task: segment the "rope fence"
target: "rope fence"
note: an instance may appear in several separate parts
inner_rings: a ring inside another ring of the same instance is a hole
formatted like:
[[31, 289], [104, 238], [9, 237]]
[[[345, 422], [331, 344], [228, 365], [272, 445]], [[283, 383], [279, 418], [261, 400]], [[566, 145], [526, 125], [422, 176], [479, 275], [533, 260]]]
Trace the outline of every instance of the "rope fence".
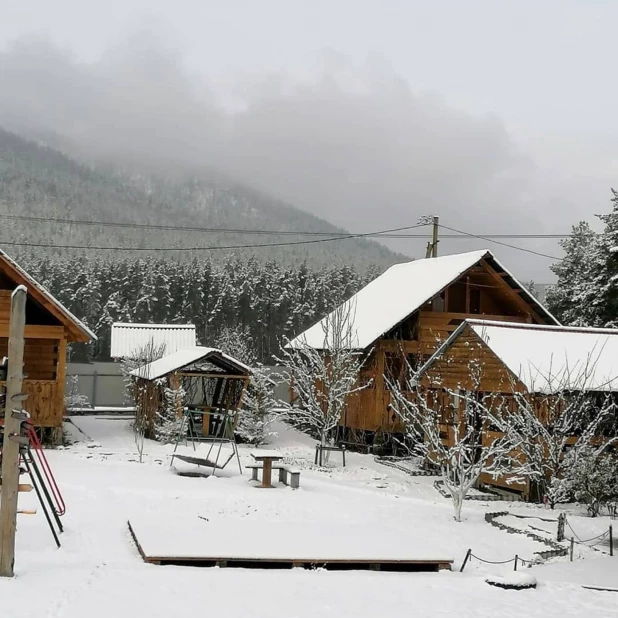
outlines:
[[489, 564], [496, 565], [508, 564], [512, 562], [514, 563], [514, 570], [517, 571], [518, 564], [523, 566], [527, 564], [532, 564], [532, 562], [521, 558], [517, 555], [511, 559], [500, 561], [493, 561], [484, 559], [472, 553], [472, 549], [468, 549], [460, 570], [462, 573], [467, 563], [473, 558], [483, 563]]

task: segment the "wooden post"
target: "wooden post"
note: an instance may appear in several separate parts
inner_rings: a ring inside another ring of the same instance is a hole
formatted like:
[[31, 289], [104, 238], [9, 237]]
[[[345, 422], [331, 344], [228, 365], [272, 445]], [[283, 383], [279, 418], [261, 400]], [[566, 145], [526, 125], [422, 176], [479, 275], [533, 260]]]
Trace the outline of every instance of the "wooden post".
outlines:
[[514, 571], [517, 571], [518, 561], [518, 556], [516, 553], [514, 561]]
[[570, 550], [570, 559], [571, 563], [573, 561], [574, 545], [574, 537], [571, 537]]
[[560, 542], [564, 540], [564, 536], [565, 524], [566, 517], [564, 513], [561, 513], [558, 517], [557, 541]]
[[388, 413], [385, 409], [384, 377], [385, 369], [385, 350], [378, 344], [376, 351], [376, 370], [374, 378], [375, 380], [375, 389], [372, 389], [375, 397], [374, 406], [374, 418], [371, 426], [377, 429], [381, 427], [385, 424], [390, 425], [390, 420], [388, 417]]
[[612, 556], [614, 555], [613, 546], [613, 527], [611, 523], [609, 526], [609, 534], [610, 552], [610, 556]]
[[19, 455], [20, 443], [11, 438], [20, 435], [21, 421], [13, 416], [13, 405], [21, 408], [21, 404], [15, 403], [22, 389], [24, 346], [25, 314], [27, 293], [25, 286], [20, 286], [12, 293], [11, 302], [10, 324], [8, 348], [8, 371], [6, 387], [2, 469], [2, 494], [0, 498], [0, 576], [11, 578], [14, 574], [14, 560], [17, 507], [19, 480]]
[[271, 483], [272, 467], [272, 460], [266, 457], [263, 461], [263, 467], [262, 488], [268, 488], [272, 487]]

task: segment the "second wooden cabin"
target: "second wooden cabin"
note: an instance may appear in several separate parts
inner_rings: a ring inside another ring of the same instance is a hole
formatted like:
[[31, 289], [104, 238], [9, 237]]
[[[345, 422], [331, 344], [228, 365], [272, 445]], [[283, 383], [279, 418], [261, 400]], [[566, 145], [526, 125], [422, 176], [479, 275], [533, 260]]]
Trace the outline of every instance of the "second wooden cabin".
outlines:
[[[592, 403], [618, 392], [618, 330], [536, 325], [469, 319], [462, 323], [419, 371], [417, 375], [420, 386], [440, 393], [441, 429], [445, 441], [454, 444], [454, 426], [461, 421], [464, 401], [460, 394], [467, 392], [479, 400], [488, 395], [488, 405], [496, 404], [506, 413], [515, 402], [513, 395], [517, 392], [529, 402], [530, 407], [545, 426], [551, 426], [554, 421], [551, 416], [559, 413], [557, 406], [565, 403], [564, 395], [571, 396], [577, 393], [592, 398]], [[483, 473], [480, 483], [540, 500], [531, 481], [515, 482], [508, 474], [497, 478]], [[482, 445], [488, 445], [501, 435], [496, 428], [483, 427]], [[618, 419], [614, 418], [605, 430], [614, 436]], [[568, 439], [567, 444], [575, 442], [574, 437]]]

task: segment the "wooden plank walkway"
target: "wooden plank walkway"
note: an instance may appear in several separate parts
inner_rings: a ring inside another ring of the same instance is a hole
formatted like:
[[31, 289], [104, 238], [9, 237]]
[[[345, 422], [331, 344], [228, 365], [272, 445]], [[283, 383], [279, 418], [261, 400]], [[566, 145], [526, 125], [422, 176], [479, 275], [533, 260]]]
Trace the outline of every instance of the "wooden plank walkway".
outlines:
[[[168, 547], [165, 551], [157, 551], [156, 543], [152, 543], [152, 531], [144, 530], [140, 522], [136, 525], [129, 521], [128, 525], [130, 533], [143, 560], [149, 564], [203, 567], [228, 567], [268, 569], [284, 569], [299, 568], [310, 569], [321, 568], [329, 570], [368, 570], [398, 572], [434, 572], [451, 569], [453, 560], [445, 558], [407, 557], [392, 557], [387, 554], [383, 557], [368, 551], [368, 557], [364, 558], [357, 554], [347, 557], [342, 554], [316, 550], [316, 554], [303, 554], [301, 548], [298, 555], [293, 555], [288, 551], [278, 553], [277, 550], [258, 552], [249, 548], [246, 554], [230, 547], [230, 551], [223, 552], [220, 545], [211, 553], [200, 547], [201, 543], [195, 543], [194, 547], [199, 551], [182, 551], [183, 540], [179, 540], [177, 553]], [[301, 536], [306, 533], [305, 526], [298, 523], [298, 531]], [[140, 528], [144, 534], [145, 543], [140, 540]], [[276, 524], [271, 524], [273, 533], [276, 533]], [[195, 528], [194, 534], [199, 535], [199, 528]], [[173, 532], [168, 528], [168, 535]]]

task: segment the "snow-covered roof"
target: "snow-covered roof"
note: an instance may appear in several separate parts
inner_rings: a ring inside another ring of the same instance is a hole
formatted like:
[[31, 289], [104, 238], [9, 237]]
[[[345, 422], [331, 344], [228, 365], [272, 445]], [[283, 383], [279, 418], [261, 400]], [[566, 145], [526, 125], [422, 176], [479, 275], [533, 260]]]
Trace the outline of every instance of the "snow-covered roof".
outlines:
[[115, 358], [126, 358], [133, 357], [146, 348], [152, 346], [156, 349], [164, 346], [166, 354], [196, 346], [196, 327], [192, 324], [152, 324], [130, 323], [113, 323], [111, 333], [111, 350], [110, 357]]
[[549, 393], [564, 390], [582, 390], [601, 391], [618, 390], [618, 330], [537, 325], [469, 319], [462, 323], [458, 328], [420, 371], [422, 373], [440, 356], [445, 352], [467, 326], [475, 332], [510, 371], [531, 392]]
[[251, 373], [251, 368], [238, 360], [226, 354], [221, 349], [195, 346], [174, 352], [150, 363], [144, 365], [132, 371], [130, 375], [148, 380], [155, 380], [176, 371], [201, 363], [208, 362], [227, 372], [245, 375]]
[[[484, 259], [495, 265], [506, 274], [505, 280], [522, 291], [522, 296], [541, 314], [549, 321], [558, 324], [557, 320], [498, 261], [488, 249], [434, 258], [421, 259], [392, 266], [382, 274], [363, 288], [345, 303], [353, 317], [352, 347], [356, 349], [365, 349], [433, 298], [463, 274]], [[289, 343], [290, 347], [299, 347], [305, 345], [318, 349], [325, 348], [325, 330], [329, 319], [328, 315]]]
[[58, 317], [62, 322], [72, 324], [81, 335], [81, 340], [86, 342], [92, 339], [97, 340], [96, 335], [80, 320], [61, 303], [41, 284], [37, 281], [28, 273], [4, 251], [0, 249], [0, 258], [21, 280], [16, 281], [18, 284], [25, 285], [30, 295], [32, 292], [34, 297], [39, 296], [38, 301], [46, 302], [59, 313]]

